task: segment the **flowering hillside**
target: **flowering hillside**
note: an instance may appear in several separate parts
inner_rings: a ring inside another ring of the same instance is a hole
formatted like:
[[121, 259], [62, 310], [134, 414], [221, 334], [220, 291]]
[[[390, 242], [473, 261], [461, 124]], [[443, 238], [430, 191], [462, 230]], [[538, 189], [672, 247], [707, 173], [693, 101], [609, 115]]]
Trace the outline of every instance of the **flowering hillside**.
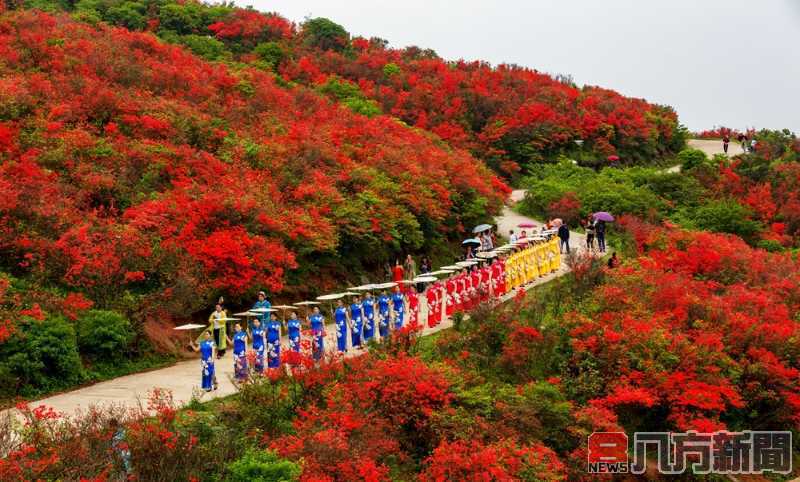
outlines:
[[[673, 109], [622, 96], [612, 90], [596, 87], [579, 88], [567, 78], [553, 76], [515, 65], [492, 66], [480, 61], [446, 61], [432, 51], [414, 47], [393, 50], [384, 39], [352, 37], [343, 27], [325, 18], [311, 18], [298, 27], [276, 13], [266, 13], [223, 5], [208, 5], [191, 0], [184, 2], [163, 1], [81, 0], [72, 8], [80, 18], [95, 22], [99, 20], [137, 30], [151, 30], [170, 42], [179, 43], [212, 60], [242, 60], [289, 80], [316, 87], [359, 112], [370, 114], [384, 112], [412, 125], [433, 132], [452, 145], [470, 150], [501, 174], [510, 175], [531, 164], [553, 160], [557, 154], [567, 152], [593, 163], [615, 155], [628, 164], [649, 163], [675, 154], [684, 146], [685, 134]], [[62, 8], [60, 3], [43, 0], [31, 4], [39, 7]], [[584, 139], [582, 149], [573, 141]]]
[[342, 276], [383, 265], [403, 250], [432, 250], [497, 210], [508, 188], [468, 152], [450, 147], [423, 131], [409, 128], [389, 116], [360, 116], [305, 87], [282, 84], [272, 74], [253, 68], [209, 63], [176, 46], [163, 43], [152, 34], [73, 21], [65, 15], [20, 10], [3, 14], [0, 18], [0, 240], [3, 280], [10, 287], [3, 305], [8, 319], [18, 319], [22, 313], [41, 320], [61, 313], [74, 319], [79, 311], [91, 307], [116, 310], [141, 321], [154, 317], [189, 316], [223, 293], [234, 300], [257, 290], [282, 291], [290, 278], [292, 289], [301, 290], [311, 281], [321, 288]]
[[[626, 216], [621, 221], [636, 248], [622, 265], [609, 270], [597, 259], [577, 259], [572, 273], [519, 296], [503, 307], [474, 309], [468, 318], [457, 317], [455, 327], [421, 339], [404, 330], [358, 357], [315, 365], [308, 355], [296, 354], [292, 377], [282, 369], [243, 385], [239, 394], [176, 412], [165, 392], [156, 392], [151, 403], [159, 417], [108, 410], [94, 411], [74, 421], [63, 421], [46, 408], [22, 408], [29, 424], [23, 440], [0, 442], [12, 455], [0, 461], [2, 480], [73, 479], [121, 473], [121, 463], [104, 442], [115, 432], [111, 419], [128, 415], [126, 439], [136, 480], [242, 480], [243, 466], [262, 473], [287, 471], [283, 480], [420, 480], [596, 480], [597, 475], [587, 473], [587, 436], [596, 431], [635, 431], [798, 430], [800, 426], [800, 320], [800, 265], [789, 256], [753, 249], [734, 236], [655, 227]], [[769, 480], [788, 480], [798, 475], [797, 468], [790, 474]]]

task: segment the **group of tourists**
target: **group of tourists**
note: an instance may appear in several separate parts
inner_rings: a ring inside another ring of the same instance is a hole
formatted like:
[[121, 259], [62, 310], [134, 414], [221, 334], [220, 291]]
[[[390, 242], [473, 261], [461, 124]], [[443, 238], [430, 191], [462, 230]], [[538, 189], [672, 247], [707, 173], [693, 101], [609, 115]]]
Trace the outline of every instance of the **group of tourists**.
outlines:
[[[401, 268], [392, 274], [396, 281], [360, 287], [361, 293], [349, 292], [319, 297], [336, 303], [331, 309], [336, 344], [327, 350], [344, 354], [351, 350], [363, 350], [367, 344], [385, 340], [392, 336], [392, 332], [426, 326], [433, 328], [457, 313], [471, 310], [482, 303], [495, 303], [504, 295], [560, 268], [561, 260], [558, 237], [534, 236], [520, 239], [492, 250], [480, 249], [475, 258], [444, 267], [437, 271], [424, 273], [424, 277], [407, 279], [404, 275], [406, 271], [416, 272], [415, 267], [406, 262], [406, 269]], [[207, 392], [216, 389], [215, 361], [224, 356], [228, 347], [232, 346], [234, 375], [237, 381], [243, 382], [253, 375], [263, 374], [265, 370], [282, 368], [281, 348], [294, 352], [309, 351], [316, 362], [325, 355], [326, 318], [320, 308], [321, 302], [303, 302], [296, 306], [280, 306], [289, 319], [279, 321], [276, 308], [271, 305], [265, 292], [259, 292], [257, 300], [247, 312], [237, 314], [247, 318], [247, 322], [229, 317], [221, 298], [210, 316], [208, 328], [190, 346], [201, 355], [201, 388]], [[233, 321], [233, 332], [229, 335], [226, 329], [227, 321]], [[423, 269], [429, 272], [430, 262], [423, 260]], [[299, 314], [301, 307], [308, 311], [301, 321]], [[285, 325], [287, 342], [281, 342]], [[285, 356], [283, 365], [291, 364]]]

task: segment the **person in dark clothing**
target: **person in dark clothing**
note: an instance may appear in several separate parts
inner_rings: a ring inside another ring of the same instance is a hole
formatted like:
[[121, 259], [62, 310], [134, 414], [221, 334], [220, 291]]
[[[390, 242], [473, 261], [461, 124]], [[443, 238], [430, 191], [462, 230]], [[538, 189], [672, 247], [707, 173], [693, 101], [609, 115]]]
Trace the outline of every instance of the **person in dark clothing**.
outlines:
[[607, 260], [607, 265], [609, 269], [612, 269], [618, 266], [619, 262], [616, 252], [612, 252], [612, 253], [611, 257]]
[[598, 248], [601, 253], [604, 253], [606, 248], [605, 241], [605, 222], [601, 220], [597, 220], [595, 227], [595, 233], [598, 244]]
[[723, 138], [723, 145], [724, 153], [727, 154], [728, 152], [728, 145], [729, 147], [730, 137], [727, 135], [726, 134]]
[[568, 226], [565, 224], [561, 224], [558, 229], [558, 236], [560, 239], [560, 250], [561, 254], [570, 252], [569, 242], [570, 232]]

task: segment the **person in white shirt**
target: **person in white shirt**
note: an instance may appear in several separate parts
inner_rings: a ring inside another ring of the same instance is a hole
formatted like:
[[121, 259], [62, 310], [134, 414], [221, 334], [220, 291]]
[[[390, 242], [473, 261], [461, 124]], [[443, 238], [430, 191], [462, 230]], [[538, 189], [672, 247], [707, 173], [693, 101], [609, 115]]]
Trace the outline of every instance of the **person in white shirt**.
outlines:
[[515, 243], [518, 239], [517, 235], [515, 234], [513, 230], [510, 230], [509, 233], [509, 239], [510, 243]]

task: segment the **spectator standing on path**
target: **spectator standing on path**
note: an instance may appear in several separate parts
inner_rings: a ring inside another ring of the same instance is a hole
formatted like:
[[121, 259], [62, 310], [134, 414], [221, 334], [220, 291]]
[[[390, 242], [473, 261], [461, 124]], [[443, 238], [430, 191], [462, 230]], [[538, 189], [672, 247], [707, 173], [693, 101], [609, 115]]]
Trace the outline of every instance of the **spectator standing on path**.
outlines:
[[730, 140], [730, 137], [726, 134], [723, 138], [723, 149], [725, 154], [727, 154]]
[[392, 274], [393, 280], [396, 283], [400, 283], [404, 278], [404, 270], [402, 266], [400, 265], [400, 261], [396, 260], [395, 266], [392, 270]]
[[594, 250], [595, 227], [595, 223], [590, 214], [586, 222], [585, 226], [586, 232], [586, 247], [589, 252], [593, 252]]
[[510, 230], [509, 233], [509, 241], [511, 244], [515, 243], [518, 239], [517, 235], [514, 232], [514, 230]]
[[605, 222], [601, 220], [595, 222], [595, 230], [596, 236], [598, 243], [598, 248], [600, 253], [605, 253], [606, 246], [605, 243]]
[[420, 272], [423, 273], [430, 273], [432, 269], [432, 264], [430, 260], [427, 256], [424, 256], [421, 260], [420, 268]]
[[751, 140], [750, 145], [750, 152], [753, 153], [755, 152], [757, 143], [756, 139], [755, 138]]
[[408, 280], [411, 280], [415, 278], [417, 273], [416, 270], [416, 264], [412, 256], [408, 254], [404, 266], [405, 271], [405, 275]]
[[560, 245], [559, 247], [562, 254], [566, 253], [567, 255], [570, 251], [569, 242], [570, 232], [568, 227], [566, 223], [562, 223], [558, 229], [558, 236], [560, 239]]
[[481, 238], [481, 242], [483, 251], [491, 251], [494, 247], [493, 243], [492, 238], [489, 232], [487, 231], [488, 232], [484, 232]]
[[[431, 263], [428, 257], [424, 256], [421, 260], [420, 267], [420, 273], [422, 274], [431, 273]], [[417, 292], [420, 293], [424, 292], [424, 283], [418, 283], [416, 286]]]

